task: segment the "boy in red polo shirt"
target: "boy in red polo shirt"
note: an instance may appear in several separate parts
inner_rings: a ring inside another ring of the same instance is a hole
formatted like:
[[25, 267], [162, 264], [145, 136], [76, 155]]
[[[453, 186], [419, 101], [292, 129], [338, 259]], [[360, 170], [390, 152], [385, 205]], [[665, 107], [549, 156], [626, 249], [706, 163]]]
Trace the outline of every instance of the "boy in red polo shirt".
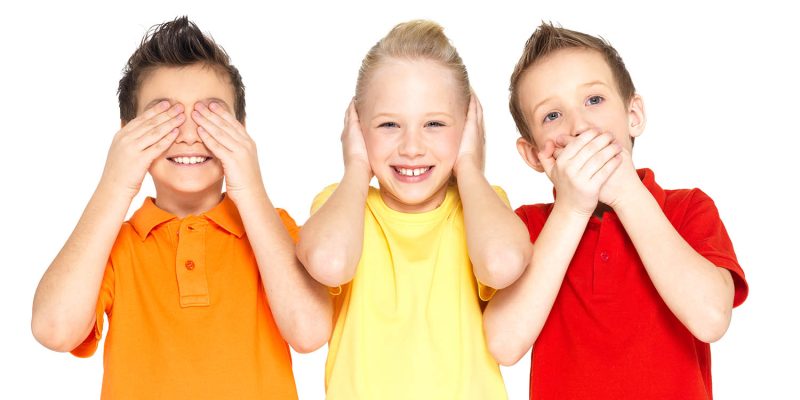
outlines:
[[530, 399], [711, 399], [710, 343], [719, 339], [729, 326], [732, 308], [745, 301], [748, 286], [713, 201], [701, 190], [664, 190], [655, 182], [652, 170], [635, 168], [630, 157], [634, 139], [642, 133], [646, 122], [643, 104], [617, 51], [601, 39], [543, 23], [531, 36], [511, 78], [510, 109], [522, 136], [517, 142], [518, 151], [531, 169], [546, 173], [554, 185], [555, 203], [521, 206], [516, 212], [528, 226], [534, 249], [528, 269], [515, 284], [497, 293], [485, 310], [484, 321], [490, 351], [501, 364], [513, 365], [533, 346]]
[[[42, 278], [34, 298], [32, 328], [35, 338], [48, 348], [86, 358], [94, 353], [103, 332], [104, 313], [109, 322], [104, 355], [102, 399], [297, 399], [287, 340], [297, 351], [310, 351], [326, 343], [329, 330], [332, 318], [327, 290], [308, 275], [293, 253], [298, 228], [285, 211], [273, 207], [262, 181], [254, 142], [245, 129], [245, 101], [243, 80], [223, 49], [185, 17], [153, 27], [129, 60], [118, 90], [122, 126], [111, 144], [103, 175], [76, 228]], [[157, 197], [147, 199], [128, 222], [123, 219], [147, 172], [152, 177]]]

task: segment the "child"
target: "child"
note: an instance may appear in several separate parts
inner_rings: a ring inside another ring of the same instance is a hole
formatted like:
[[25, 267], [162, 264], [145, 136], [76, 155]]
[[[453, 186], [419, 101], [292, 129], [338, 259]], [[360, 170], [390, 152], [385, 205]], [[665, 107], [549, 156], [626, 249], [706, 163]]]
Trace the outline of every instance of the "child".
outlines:
[[522, 136], [517, 143], [520, 155], [533, 170], [546, 173], [555, 186], [555, 203], [523, 206], [516, 211], [528, 227], [534, 247], [530, 264], [521, 279], [495, 296], [485, 312], [485, 325], [490, 351], [501, 364], [512, 365], [533, 345], [530, 392], [533, 399], [711, 399], [710, 343], [719, 339], [729, 326], [732, 308], [742, 303], [747, 295], [747, 285], [727, 234], [712, 200], [700, 190], [664, 190], [655, 182], [652, 170], [634, 168], [630, 155], [634, 138], [642, 134], [645, 124], [644, 106], [617, 51], [599, 38], [543, 24], [531, 36], [511, 78], [510, 109]]
[[[35, 338], [48, 348], [86, 358], [94, 353], [103, 330], [103, 313], [108, 314], [109, 326], [105, 347], [102, 399], [201, 398], [216, 399], [297, 398], [289, 350], [281, 334], [299, 351], [309, 351], [324, 344], [328, 337], [309, 334], [330, 326], [330, 301], [324, 287], [314, 282], [296, 260], [292, 238], [299, 230], [285, 211], [274, 209], [262, 184], [255, 144], [244, 129], [245, 108], [244, 89], [238, 70], [230, 64], [227, 53], [184, 17], [154, 27], [130, 58], [118, 88], [122, 127], [112, 142], [103, 175], [76, 228], [43, 277], [34, 298], [32, 328]], [[122, 221], [147, 172], [153, 177], [157, 198], [149, 198], [127, 223]], [[224, 176], [227, 192], [221, 193]]]
[[[311, 206], [314, 213], [301, 231], [297, 255], [315, 279], [334, 289], [335, 325], [331, 336], [326, 371], [327, 399], [505, 399], [506, 394], [499, 368], [487, 350], [482, 328], [481, 299], [486, 300], [493, 294], [491, 288], [504, 288], [520, 275], [527, 262], [531, 246], [523, 226], [508, 206], [501, 189], [492, 189], [483, 176], [483, 133], [481, 107], [471, 93], [466, 68], [439, 25], [428, 21], [412, 21], [398, 25], [369, 51], [363, 62], [357, 83], [355, 100], [349, 105], [342, 136], [345, 170], [341, 183], [324, 189]], [[379, 190], [368, 186], [373, 175], [378, 179]]]

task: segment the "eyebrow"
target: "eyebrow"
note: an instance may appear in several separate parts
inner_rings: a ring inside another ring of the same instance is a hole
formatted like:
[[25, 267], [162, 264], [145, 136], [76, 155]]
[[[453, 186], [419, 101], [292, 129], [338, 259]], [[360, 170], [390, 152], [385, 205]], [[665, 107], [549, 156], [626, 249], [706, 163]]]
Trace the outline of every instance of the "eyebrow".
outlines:
[[[439, 117], [454, 118], [450, 113], [442, 111], [438, 111], [434, 112], [424, 113], [424, 117], [428, 118], [433, 117]], [[373, 122], [378, 119], [383, 118], [387, 118], [391, 119], [398, 118], [400, 114], [389, 113], [383, 112], [374, 116], [370, 121]]]
[[[231, 107], [224, 100], [214, 97], [211, 97], [203, 99], [197, 101], [208, 103], [213, 102], [221, 104], [226, 110], [226, 111], [231, 112]], [[176, 100], [169, 98], [158, 98], [151, 101], [145, 105], [144, 110], [146, 110], [155, 105], [163, 101], [168, 101], [173, 104]]]

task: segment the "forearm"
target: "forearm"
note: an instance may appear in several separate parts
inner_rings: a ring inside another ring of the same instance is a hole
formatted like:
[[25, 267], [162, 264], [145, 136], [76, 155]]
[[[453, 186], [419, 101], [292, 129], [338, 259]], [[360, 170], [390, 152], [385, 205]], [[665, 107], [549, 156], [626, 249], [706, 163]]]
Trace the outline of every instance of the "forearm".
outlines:
[[300, 239], [297, 249], [297, 256], [313, 278], [327, 286], [335, 287], [351, 281], [361, 256], [364, 230], [364, 217], [366, 200], [369, 188], [369, 181], [371, 177], [367, 172], [356, 169], [347, 169], [341, 182], [326, 203], [309, 218], [300, 233]]
[[96, 303], [108, 258], [132, 199], [129, 195], [120, 193], [101, 184], [94, 193], [74, 230], [41, 279], [34, 297], [32, 319], [32, 331], [37, 340], [47, 347], [59, 351], [69, 351], [80, 343], [92, 328], [95, 322]]
[[523, 223], [500, 198], [486, 180], [481, 171], [475, 168], [458, 171], [458, 188], [463, 207], [467, 244], [475, 275], [481, 283], [494, 288], [501, 289], [507, 287], [520, 277], [528, 263], [531, 253], [531, 247], [527, 230]]
[[297, 351], [303, 353], [315, 350], [327, 342], [331, 332], [332, 304], [326, 288], [311, 277], [295, 257], [295, 245], [265, 191], [251, 196], [244, 196], [237, 205], [256, 259], [271, 311], [284, 339]]
[[733, 281], [729, 272], [716, 266], [695, 251], [680, 235], [665, 216], [653, 197], [643, 187], [633, 193], [615, 209], [643, 264], [658, 293], [676, 317], [699, 339], [706, 342], [712, 342], [720, 338], [727, 329], [730, 321], [734, 292]]
[[484, 313], [484, 327], [490, 351], [497, 361], [504, 365], [511, 365], [517, 362], [535, 342], [545, 323], [560, 289], [569, 265], [586, 227], [588, 217], [557, 208], [552, 211], [533, 247], [533, 252], [529, 265], [519, 280], [507, 288], [499, 291], [489, 303]]

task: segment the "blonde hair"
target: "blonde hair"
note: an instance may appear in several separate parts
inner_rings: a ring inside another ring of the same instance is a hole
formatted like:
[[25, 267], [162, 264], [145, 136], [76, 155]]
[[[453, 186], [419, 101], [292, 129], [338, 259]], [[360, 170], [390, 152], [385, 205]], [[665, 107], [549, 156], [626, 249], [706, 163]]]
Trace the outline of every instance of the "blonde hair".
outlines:
[[434, 61], [448, 68], [453, 72], [462, 95], [465, 100], [465, 104], [469, 104], [471, 92], [467, 71], [460, 56], [443, 31], [442, 27], [433, 21], [425, 20], [412, 20], [397, 25], [383, 38], [372, 47], [363, 60], [359, 72], [356, 87], [356, 101], [363, 97], [373, 71], [388, 59], [405, 59], [409, 60], [422, 59]]

